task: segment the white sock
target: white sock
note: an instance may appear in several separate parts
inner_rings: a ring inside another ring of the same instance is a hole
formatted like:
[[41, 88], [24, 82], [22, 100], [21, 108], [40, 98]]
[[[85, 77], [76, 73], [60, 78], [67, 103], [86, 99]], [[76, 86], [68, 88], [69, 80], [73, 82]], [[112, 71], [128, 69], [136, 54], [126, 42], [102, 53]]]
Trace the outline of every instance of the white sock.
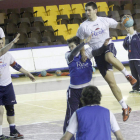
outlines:
[[127, 71], [125, 67], [124, 68], [121, 72], [126, 76], [130, 75], [128, 71]]
[[126, 109], [127, 107], [126, 103], [125, 103], [124, 99], [120, 100], [119, 102], [122, 107], [122, 108]]
[[9, 124], [9, 126], [15, 126], [15, 124]]
[[2, 125], [0, 125], [0, 135], [2, 135]]

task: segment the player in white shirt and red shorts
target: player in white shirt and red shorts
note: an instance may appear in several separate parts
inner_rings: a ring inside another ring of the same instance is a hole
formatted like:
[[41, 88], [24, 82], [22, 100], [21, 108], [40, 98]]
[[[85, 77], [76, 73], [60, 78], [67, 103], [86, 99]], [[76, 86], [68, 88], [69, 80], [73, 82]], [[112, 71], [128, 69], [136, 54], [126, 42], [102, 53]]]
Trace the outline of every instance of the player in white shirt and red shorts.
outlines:
[[[109, 32], [109, 28], [115, 28], [124, 30], [124, 26], [120, 23], [111, 18], [103, 17], [99, 17], [95, 14], [97, 14], [97, 5], [93, 2], [89, 2], [85, 5], [85, 9], [86, 13], [88, 19], [81, 24], [77, 32], [77, 35], [81, 40], [82, 41], [86, 38], [92, 33], [93, 33], [93, 35], [89, 43], [90, 48], [85, 51], [83, 48], [81, 51], [82, 56], [82, 60], [85, 61], [88, 57], [90, 60], [93, 56], [95, 59], [95, 61], [100, 72], [110, 87], [114, 95], [122, 107], [123, 113], [123, 121], [126, 121], [129, 117], [129, 113], [131, 112], [131, 108], [127, 105], [126, 104], [122, 96], [122, 94], [119, 88], [116, 83], [112, 70], [112, 65], [117, 69], [123, 73], [127, 79], [131, 84], [132, 85], [133, 85], [138, 81], [133, 77], [131, 76], [120, 61], [115, 57], [117, 53], [113, 42], [110, 39], [108, 46], [102, 51], [98, 51], [103, 45], [106, 39], [110, 37]], [[97, 51], [96, 55], [97, 56], [93, 55], [92, 51]]]
[[[21, 72], [28, 76], [32, 81], [35, 81], [35, 79], [33, 75], [21, 67], [15, 60], [10, 53], [6, 52], [8, 53], [6, 53], [0, 57], [0, 140], [7, 140], [11, 138], [9, 137], [19, 138], [17, 139], [23, 138], [23, 134], [22, 136], [17, 130], [15, 126], [15, 119], [14, 104], [17, 104], [16, 99], [12, 83], [10, 70], [9, 66], [10, 66], [16, 70]], [[10, 126], [10, 137], [4, 136], [2, 133], [2, 125], [4, 109], [3, 106], [5, 106], [7, 117], [8, 122]], [[17, 42], [18, 40], [19, 35], [17, 35], [17, 36], [11, 43], [11, 45]], [[0, 49], [4, 47], [3, 41], [4, 40], [0, 39]]]

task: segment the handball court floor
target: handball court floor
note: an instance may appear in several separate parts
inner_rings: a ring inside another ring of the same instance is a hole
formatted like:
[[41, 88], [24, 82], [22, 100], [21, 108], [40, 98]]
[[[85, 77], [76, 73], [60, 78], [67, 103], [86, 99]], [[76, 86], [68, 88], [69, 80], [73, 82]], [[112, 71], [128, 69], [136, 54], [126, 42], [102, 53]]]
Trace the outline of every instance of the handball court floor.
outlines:
[[[28, 78], [22, 77], [17, 79], [13, 79], [13, 83], [16, 95], [16, 98], [18, 103], [15, 107], [16, 117], [16, 121], [17, 129], [25, 136], [24, 140], [58, 140], [62, 137], [63, 123], [65, 115], [66, 109], [66, 92], [69, 85], [69, 76], [58, 77], [54, 76], [39, 78], [41, 77], [36, 77], [36, 82], [32, 83]], [[101, 105], [111, 110], [115, 114], [125, 140], [140, 140], [140, 94], [137, 93], [133, 94], [129, 94], [130, 89], [131, 91], [131, 86], [120, 72], [114, 70], [115, 78], [119, 87], [122, 90], [123, 96], [127, 104], [132, 108], [132, 112], [128, 121], [124, 122], [122, 120], [122, 114], [121, 116], [122, 110], [120, 104], [116, 100], [111, 91], [109, 87], [105, 81], [101, 76], [97, 70], [93, 75], [92, 84], [98, 87], [102, 94], [102, 100]], [[6, 120], [6, 116], [4, 113], [3, 132], [5, 135], [9, 135], [9, 131], [8, 124]], [[113, 134], [112, 135], [112, 140], [116, 140]]]

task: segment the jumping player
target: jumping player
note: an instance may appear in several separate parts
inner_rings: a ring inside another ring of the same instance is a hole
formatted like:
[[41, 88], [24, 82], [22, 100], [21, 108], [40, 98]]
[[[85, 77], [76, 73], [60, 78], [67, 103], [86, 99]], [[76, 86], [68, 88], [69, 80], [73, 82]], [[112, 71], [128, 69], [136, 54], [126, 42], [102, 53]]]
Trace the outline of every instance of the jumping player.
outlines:
[[[6, 53], [0, 57], [0, 140], [5, 140], [9, 139], [9, 137], [2, 135], [2, 125], [4, 109], [3, 107], [4, 105], [7, 112], [7, 119], [9, 124], [10, 130], [10, 137], [19, 138], [17, 139], [23, 138], [23, 134], [22, 136], [17, 130], [15, 124], [15, 117], [14, 104], [18, 103], [16, 101], [16, 100], [14, 91], [11, 79], [11, 75], [10, 73], [9, 66], [10, 66], [16, 70], [21, 72], [28, 76], [31, 80], [31, 81], [35, 81], [35, 79], [33, 75], [21, 67], [15, 60], [10, 53]], [[1, 40], [0, 38], [0, 49], [4, 47], [2, 38]], [[12, 44], [17, 42], [18, 41], [18, 37], [20, 35], [17, 35], [17, 37], [13, 40]]]
[[[89, 44], [90, 48], [85, 51], [84, 48], [81, 50], [82, 60], [85, 61], [88, 57], [89, 59], [93, 57], [92, 51], [95, 50], [97, 50], [102, 47], [103, 44], [106, 39], [109, 38], [109, 28], [125, 29], [124, 28], [122, 24], [115, 21], [114, 19], [105, 17], [97, 17], [97, 5], [93, 2], [89, 2], [85, 5], [85, 9], [86, 13], [88, 19], [81, 24], [77, 32], [77, 36], [81, 39], [82, 43], [84, 39], [88, 37], [92, 32], [93, 34], [92, 38], [88, 44]], [[123, 113], [123, 121], [126, 121], [129, 117], [129, 113], [131, 112], [131, 108], [127, 105], [126, 104], [122, 96], [122, 94], [119, 88], [116, 83], [112, 70], [112, 65], [117, 69], [122, 72], [132, 85], [134, 85], [137, 81], [136, 79], [131, 76], [119, 60], [115, 57], [116, 53], [116, 50], [112, 41], [110, 40], [108, 45], [104, 51], [105, 52], [100, 52], [99, 50], [97, 56], [95, 56], [95, 61], [98, 67], [100, 72], [104, 78], [107, 82], [111, 89], [114, 95], [122, 107]]]

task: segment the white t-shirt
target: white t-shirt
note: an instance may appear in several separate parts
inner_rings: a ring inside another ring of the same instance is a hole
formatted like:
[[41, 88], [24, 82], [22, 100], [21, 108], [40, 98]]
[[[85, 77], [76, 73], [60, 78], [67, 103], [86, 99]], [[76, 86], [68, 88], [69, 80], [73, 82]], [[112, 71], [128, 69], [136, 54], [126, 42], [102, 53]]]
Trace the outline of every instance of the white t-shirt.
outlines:
[[[111, 18], [103, 17], [96, 17], [98, 18], [94, 21], [91, 21], [87, 20], [82, 23], [79, 28], [77, 32], [77, 33], [76, 37], [77, 35], [81, 40], [82, 38], [82, 40], [86, 38], [93, 33], [93, 35], [89, 43], [88, 43], [91, 48], [92, 46], [92, 50], [100, 49], [99, 48], [103, 45], [105, 40], [110, 37], [109, 30], [109, 28], [116, 28], [118, 24], [118, 22]], [[110, 39], [109, 44], [113, 41], [111, 40]]]
[[12, 65], [16, 64], [15, 63], [15, 60], [10, 53], [6, 53], [0, 57], [0, 86], [5, 86], [9, 85], [12, 81], [11, 79], [11, 75], [9, 66]]
[[[78, 123], [77, 119], [76, 112], [74, 112], [70, 120], [68, 127], [67, 126], [67, 131], [73, 134], [75, 134], [77, 132], [78, 128]], [[119, 130], [120, 130], [120, 128], [113, 113], [110, 111], [110, 118], [111, 130], [113, 133]], [[94, 134], [94, 129], [93, 132]]]
[[5, 36], [5, 35], [2, 28], [0, 26], [0, 38], [4, 38]]

